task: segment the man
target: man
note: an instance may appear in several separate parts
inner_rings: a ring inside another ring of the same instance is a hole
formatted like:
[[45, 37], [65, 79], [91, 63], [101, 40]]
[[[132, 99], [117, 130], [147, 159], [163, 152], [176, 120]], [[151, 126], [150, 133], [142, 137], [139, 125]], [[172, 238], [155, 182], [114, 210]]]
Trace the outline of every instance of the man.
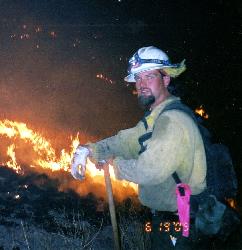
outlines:
[[[174, 64], [170, 63], [168, 56], [161, 50], [154, 46], [140, 48], [132, 57], [129, 61], [130, 66], [128, 72], [128, 76], [124, 78], [128, 82], [135, 82], [138, 95], [138, 101], [143, 108], [148, 111], [143, 119], [133, 128], [122, 130], [116, 135], [98, 142], [79, 147], [75, 155], [72, 166], [72, 174], [75, 178], [79, 178], [78, 165], [85, 165], [87, 156], [91, 157], [97, 162], [104, 160], [108, 161], [112, 158], [112, 164], [114, 167], [115, 174], [118, 179], [124, 179], [138, 184], [139, 190], [139, 198], [142, 204], [152, 209], [154, 213], [154, 225], [160, 227], [161, 223], [160, 218], [171, 220], [177, 216], [176, 184], [172, 175], [175, 171], [183, 183], [187, 183], [190, 187], [193, 195], [201, 193], [206, 188], [206, 158], [202, 139], [197, 126], [190, 116], [183, 112], [178, 110], [169, 110], [162, 112], [168, 105], [179, 100], [179, 98], [174, 96], [169, 93], [168, 88], [172, 77], [176, 77], [182, 73], [185, 69], [184, 61], [179, 64]], [[154, 233], [153, 242], [153, 249], [170, 249], [176, 242], [176, 237], [168, 233], [158, 235]], [[155, 233], [161, 228], [152, 228]], [[166, 244], [168, 244], [166, 248], [162, 248]]]

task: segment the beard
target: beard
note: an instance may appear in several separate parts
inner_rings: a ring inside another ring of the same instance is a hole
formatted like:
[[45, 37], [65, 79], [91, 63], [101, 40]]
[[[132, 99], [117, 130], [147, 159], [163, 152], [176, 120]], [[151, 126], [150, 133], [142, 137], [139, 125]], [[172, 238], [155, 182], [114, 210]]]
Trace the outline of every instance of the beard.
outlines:
[[155, 102], [155, 96], [151, 94], [151, 95], [146, 96], [142, 95], [141, 94], [138, 98], [138, 103], [141, 108], [145, 110], [149, 110], [151, 105]]

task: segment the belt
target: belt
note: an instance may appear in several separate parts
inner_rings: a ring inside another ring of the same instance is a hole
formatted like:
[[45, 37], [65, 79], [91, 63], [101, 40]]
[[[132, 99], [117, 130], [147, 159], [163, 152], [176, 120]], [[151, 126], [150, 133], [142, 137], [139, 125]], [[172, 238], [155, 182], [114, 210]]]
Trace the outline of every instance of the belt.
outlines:
[[152, 212], [152, 216], [155, 217], [159, 217], [160, 219], [169, 220], [179, 220], [178, 214], [176, 210], [175, 212], [163, 211], [153, 210]]
[[[155, 219], [171, 221], [179, 221], [178, 211], [177, 213], [177, 211], [173, 212], [163, 211], [153, 210], [152, 213], [152, 217]], [[195, 222], [195, 218], [191, 216], [190, 217], [190, 224], [194, 224]]]

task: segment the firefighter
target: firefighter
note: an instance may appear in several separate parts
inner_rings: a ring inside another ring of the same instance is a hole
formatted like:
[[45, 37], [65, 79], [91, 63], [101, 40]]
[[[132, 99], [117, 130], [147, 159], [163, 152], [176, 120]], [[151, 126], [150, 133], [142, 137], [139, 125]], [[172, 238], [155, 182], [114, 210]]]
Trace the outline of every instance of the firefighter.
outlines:
[[178, 217], [177, 212], [176, 183], [172, 175], [175, 171], [178, 174], [181, 180], [189, 185], [191, 192], [195, 195], [200, 193], [206, 188], [206, 158], [202, 138], [194, 121], [185, 113], [178, 110], [169, 110], [162, 113], [165, 108], [172, 103], [181, 99], [173, 95], [169, 92], [168, 88], [172, 78], [178, 77], [185, 69], [184, 61], [178, 64], [172, 64], [165, 52], [153, 46], [140, 48], [130, 59], [129, 62], [128, 74], [125, 78], [125, 81], [135, 84], [138, 95], [138, 102], [146, 111], [143, 119], [134, 127], [119, 131], [116, 135], [94, 143], [78, 147], [73, 160], [71, 172], [74, 178], [80, 178], [78, 165], [85, 166], [87, 156], [98, 162], [105, 160], [113, 165], [116, 178], [133, 182], [138, 184], [138, 193], [141, 203], [151, 209], [153, 214], [152, 237], [152, 249], [175, 249], [192, 249], [192, 242], [189, 237], [183, 237], [180, 230], [177, 226]]

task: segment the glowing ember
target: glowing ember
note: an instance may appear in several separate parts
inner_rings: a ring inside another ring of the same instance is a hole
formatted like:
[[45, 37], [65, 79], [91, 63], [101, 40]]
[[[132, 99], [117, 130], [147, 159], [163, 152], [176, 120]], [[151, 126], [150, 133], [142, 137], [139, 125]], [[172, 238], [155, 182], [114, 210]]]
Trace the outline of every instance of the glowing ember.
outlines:
[[55, 31], [51, 31], [50, 34], [50, 35], [52, 38], [56, 38], [57, 36], [56, 32]]
[[134, 95], [138, 95], [138, 94], [137, 90], [133, 90], [132, 93]]
[[42, 28], [39, 26], [35, 28], [35, 32], [38, 33], [42, 31]]
[[[21, 139], [21, 141], [30, 146], [35, 153], [34, 159], [31, 159], [33, 163], [27, 163], [30, 167], [34, 168], [39, 167], [37, 168], [48, 169], [52, 171], [63, 171], [70, 172], [70, 166], [72, 158], [76, 148], [80, 144], [79, 135], [78, 133], [75, 137], [71, 137], [71, 144], [69, 152], [64, 149], [62, 149], [58, 155], [58, 157], [54, 149], [51, 145], [50, 141], [46, 139], [39, 134], [28, 128], [25, 123], [16, 122], [8, 120], [0, 121], [0, 135], [4, 136], [14, 141]], [[23, 170], [20, 165], [17, 164], [17, 159], [16, 154], [15, 150], [18, 149], [13, 142], [7, 149], [7, 155], [11, 159], [5, 163], [2, 163], [2, 165], [6, 165], [13, 170], [18, 173], [22, 173], [23, 175]], [[103, 183], [103, 178], [99, 179], [104, 175], [103, 171], [98, 170], [92, 162], [88, 159], [87, 163], [86, 172], [88, 179], [94, 183]], [[124, 181], [116, 181], [114, 173], [112, 166], [110, 166], [110, 174], [112, 181], [116, 183], [116, 186], [120, 185], [123, 187], [131, 187], [134, 192], [136, 192], [137, 188], [135, 184]]]
[[202, 104], [199, 108], [196, 108], [195, 113], [196, 113], [202, 117], [206, 119], [208, 119], [209, 116], [208, 115], [205, 111], [203, 107], [202, 108]]
[[231, 198], [230, 199], [226, 199], [226, 200], [230, 207], [236, 209], [237, 205], [236, 204], [236, 200], [235, 200]]
[[113, 82], [114, 84], [114, 81], [110, 79], [107, 77], [106, 77], [102, 74], [97, 74], [96, 77], [105, 81], [112, 84]]
[[21, 40], [26, 39], [30, 39], [30, 35], [28, 34], [24, 34], [20, 35], [20, 38]]

